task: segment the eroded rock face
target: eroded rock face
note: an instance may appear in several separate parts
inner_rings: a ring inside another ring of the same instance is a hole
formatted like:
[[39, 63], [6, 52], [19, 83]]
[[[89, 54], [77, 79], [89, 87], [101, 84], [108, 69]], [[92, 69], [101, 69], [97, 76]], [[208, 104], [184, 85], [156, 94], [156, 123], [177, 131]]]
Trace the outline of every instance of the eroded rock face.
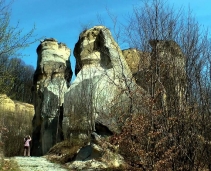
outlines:
[[151, 60], [151, 54], [148, 52], [142, 52], [136, 49], [131, 48], [122, 51], [123, 55], [124, 56], [127, 63], [132, 72], [134, 78], [137, 84], [143, 88], [147, 91], [148, 89], [148, 87], [146, 83], [147, 82], [146, 75], [149, 73], [147, 73], [150, 66]]
[[54, 39], [46, 39], [41, 42], [37, 49], [38, 58], [37, 67], [34, 76], [34, 83], [33, 94], [34, 98], [35, 114], [33, 120], [32, 154], [37, 156], [45, 154], [55, 143], [60, 141], [63, 139], [62, 130], [62, 126], [63, 110], [62, 106], [64, 102], [64, 93], [67, 89], [72, 75], [72, 72], [70, 68], [70, 50], [65, 44], [59, 43]]
[[157, 56], [158, 57], [160, 61], [160, 65], [162, 65], [162, 67], [166, 67], [168, 70], [169, 76], [173, 77], [176, 76], [181, 77], [185, 77], [185, 58], [183, 53], [180, 47], [175, 41], [169, 40], [151, 40], [149, 42], [152, 47], [152, 51], [151, 56], [152, 56], [151, 61], [151, 65], [153, 65], [153, 56]]
[[126, 49], [122, 51], [123, 55], [124, 56], [127, 63], [129, 67], [130, 68], [133, 75], [136, 75], [138, 72], [148, 68], [150, 65], [150, 53], [146, 52], [142, 52], [138, 50], [130, 48], [131, 49]]
[[63, 127], [65, 139], [75, 135], [81, 138], [85, 137], [94, 130], [101, 135], [108, 135], [119, 131], [119, 123], [118, 119], [122, 120], [127, 112], [127, 114], [132, 111], [131, 100], [129, 92], [131, 89], [135, 92], [145, 92], [139, 87], [138, 87], [133, 79], [131, 71], [123, 55], [121, 50], [113, 38], [109, 30], [103, 26], [96, 26], [81, 33], [78, 41], [75, 46], [74, 53], [76, 60], [76, 70], [77, 76], [65, 95]]

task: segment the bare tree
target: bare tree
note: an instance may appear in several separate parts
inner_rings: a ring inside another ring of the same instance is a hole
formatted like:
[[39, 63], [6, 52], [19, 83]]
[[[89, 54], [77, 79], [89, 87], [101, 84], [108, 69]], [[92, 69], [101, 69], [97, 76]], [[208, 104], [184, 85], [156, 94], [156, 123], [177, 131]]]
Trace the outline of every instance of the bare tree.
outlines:
[[12, 65], [8, 64], [13, 62], [8, 58], [21, 55], [19, 50], [25, 48], [37, 40], [33, 36], [33, 34], [35, 29], [33, 25], [31, 30], [25, 34], [23, 33], [23, 29], [19, 28], [18, 22], [16, 26], [12, 26], [10, 22], [11, 9], [12, 1], [11, 2], [4, 0], [0, 0], [0, 63], [1, 67], [0, 76], [0, 84], [2, 92], [0, 93], [4, 93], [8, 94], [11, 88], [12, 87], [10, 87], [13, 82], [15, 78], [15, 77], [12, 72], [9, 71], [13, 68], [11, 68]]
[[[182, 168], [188, 170], [196, 170], [211, 167], [209, 163], [209, 152], [205, 152], [209, 145], [210, 140], [209, 125], [208, 121], [210, 117], [210, 88], [208, 88], [210, 84], [210, 42], [208, 38], [208, 31], [200, 27], [190, 11], [186, 14], [182, 9], [176, 10], [172, 7], [168, 6], [167, 1], [157, 0], [151, 1], [143, 1], [142, 5], [135, 7], [133, 13], [128, 19], [129, 25], [125, 26], [123, 40], [128, 42], [131, 47], [144, 53], [148, 52], [150, 55], [150, 66], [143, 72], [143, 68], [139, 67], [139, 72], [132, 74], [136, 79], [140, 79], [139, 85], [144, 87], [151, 97], [151, 111], [146, 115], [140, 114], [133, 117], [126, 123], [125, 128], [121, 135], [117, 138], [124, 150], [126, 158], [135, 166], [140, 167], [145, 170], [161, 169], [168, 168], [172, 170], [177, 170]], [[126, 145], [131, 146], [130, 150], [124, 148]], [[133, 134], [133, 139], [127, 139], [131, 134]], [[140, 66], [145, 61], [141, 60]], [[133, 106], [138, 104], [133, 101]], [[140, 120], [144, 120], [140, 126]], [[131, 153], [133, 155], [126, 155]]]
[[28, 33], [24, 34], [22, 33], [23, 31], [24, 30], [20, 29], [18, 24], [15, 26], [11, 26], [10, 23], [10, 13], [12, 1], [8, 3], [6, 0], [1, 0], [0, 3], [0, 27], [0, 56], [4, 55], [8, 55], [10, 56], [17, 52], [19, 50], [26, 47], [30, 44], [34, 42], [33, 38], [32, 40], [34, 29], [36, 28], [32, 28]]
[[[17, 58], [13, 58], [9, 60], [8, 67], [8, 73], [12, 76], [13, 76], [11, 80], [10, 81], [10, 85], [8, 86], [8, 81], [6, 82], [5, 80], [5, 85], [6, 83], [9, 89], [7, 92], [6, 92], [8, 96], [14, 100], [18, 100], [23, 102], [32, 103], [32, 96], [31, 89], [33, 84], [33, 80], [34, 68], [31, 66], [26, 65], [21, 59]], [[8, 78], [7, 80], [9, 80]]]

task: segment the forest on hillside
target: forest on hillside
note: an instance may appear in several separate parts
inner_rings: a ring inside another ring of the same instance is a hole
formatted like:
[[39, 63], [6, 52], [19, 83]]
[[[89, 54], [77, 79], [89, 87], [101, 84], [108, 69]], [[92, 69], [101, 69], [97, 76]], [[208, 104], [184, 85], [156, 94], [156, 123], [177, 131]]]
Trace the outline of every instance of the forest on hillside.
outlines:
[[6, 94], [10, 99], [15, 100], [32, 104], [32, 95], [31, 91], [33, 84], [33, 75], [35, 70], [34, 70], [33, 66], [26, 65], [22, 59], [18, 58], [10, 58], [6, 56], [1, 56], [0, 59], [0, 70], [1, 75], [0, 80], [0, 94]]

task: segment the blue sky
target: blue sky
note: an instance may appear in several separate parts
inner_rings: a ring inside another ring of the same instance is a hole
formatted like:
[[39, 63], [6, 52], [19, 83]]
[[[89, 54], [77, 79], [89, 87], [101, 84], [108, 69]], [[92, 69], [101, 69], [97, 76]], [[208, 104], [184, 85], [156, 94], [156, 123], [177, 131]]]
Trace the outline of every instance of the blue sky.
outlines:
[[[139, 0], [15, 0], [11, 7], [12, 11], [11, 16], [11, 25], [16, 25], [19, 21], [19, 27], [23, 28], [23, 32], [27, 32], [35, 25], [36, 28], [35, 33], [38, 37], [51, 37], [56, 39], [60, 42], [65, 43], [71, 50], [71, 62], [74, 63], [74, 59], [73, 52], [74, 46], [78, 39], [78, 37], [84, 26], [90, 26], [99, 25], [98, 16], [99, 14], [103, 22], [106, 27], [111, 28], [113, 24], [109, 18], [106, 8], [114, 15], [118, 16], [118, 19], [122, 21], [128, 14], [132, 12], [133, 6], [139, 4]], [[211, 15], [211, 0], [169, 0], [169, 5], [174, 4], [176, 8], [183, 6], [186, 10], [189, 5], [199, 23], [207, 27], [211, 28], [211, 21], [210, 23]], [[22, 58], [26, 64], [34, 66], [36, 69], [37, 58], [36, 49], [40, 42], [38, 41], [22, 51], [25, 56]]]

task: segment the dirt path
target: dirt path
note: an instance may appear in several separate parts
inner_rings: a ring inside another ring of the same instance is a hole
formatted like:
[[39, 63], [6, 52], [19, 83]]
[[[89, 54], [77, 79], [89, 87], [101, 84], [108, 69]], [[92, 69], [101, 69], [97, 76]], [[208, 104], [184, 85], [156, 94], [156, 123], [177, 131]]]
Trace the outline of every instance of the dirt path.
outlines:
[[12, 159], [17, 162], [18, 166], [20, 167], [21, 171], [69, 171], [63, 168], [59, 165], [54, 163], [49, 162], [49, 161], [45, 159], [47, 158], [41, 157], [13, 157]]

